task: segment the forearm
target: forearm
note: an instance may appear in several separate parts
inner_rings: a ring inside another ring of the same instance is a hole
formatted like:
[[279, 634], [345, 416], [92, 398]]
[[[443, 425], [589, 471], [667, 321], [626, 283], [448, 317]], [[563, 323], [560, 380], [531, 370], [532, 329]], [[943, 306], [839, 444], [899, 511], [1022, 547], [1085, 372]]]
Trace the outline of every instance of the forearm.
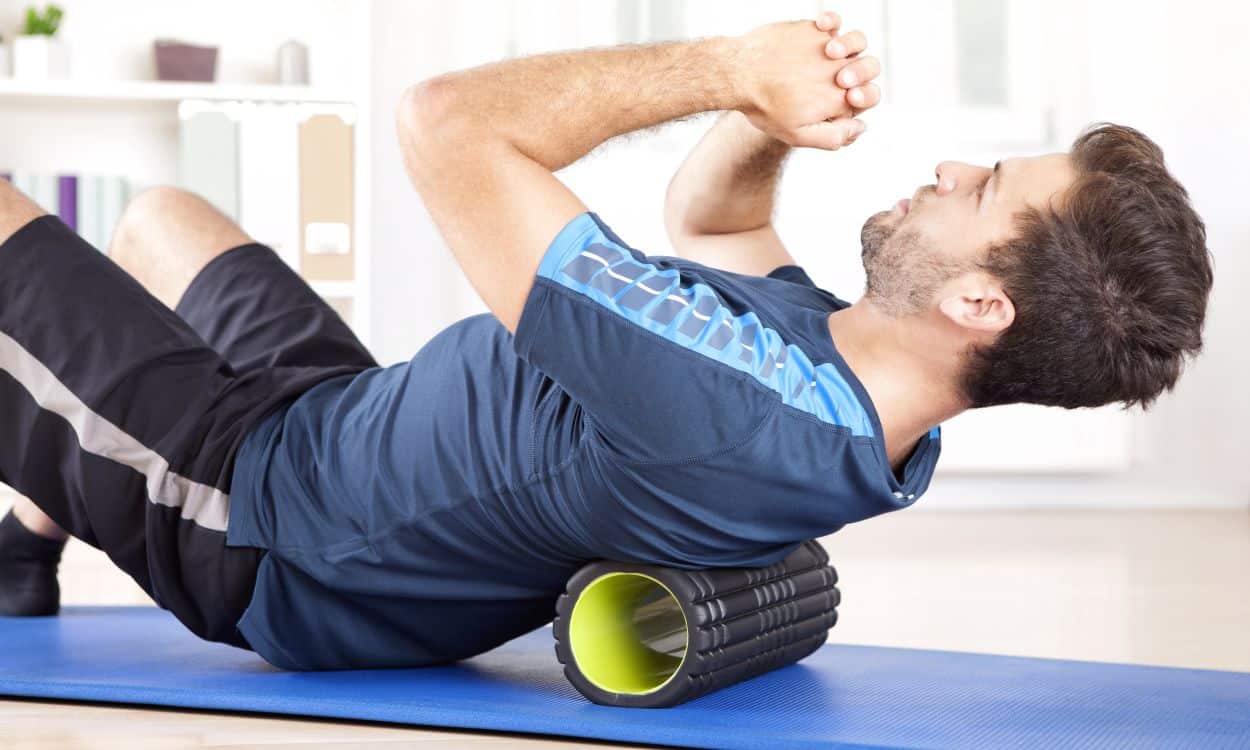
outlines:
[[669, 185], [665, 206], [665, 222], [670, 236], [676, 241], [681, 237], [733, 233], [758, 229], [770, 224], [782, 167], [791, 150], [790, 146], [758, 130], [739, 112], [730, 112], [725, 114], [701, 140], [683, 163]]
[[611, 137], [705, 110], [746, 106], [735, 64], [736, 46], [728, 40], [715, 39], [686, 43], [567, 52], [513, 60], [435, 78], [409, 90], [399, 110], [399, 136], [407, 170], [426, 207], [468, 279], [504, 325], [515, 331], [541, 252], [563, 226], [586, 206], [550, 173], [575, 161]]
[[745, 107], [748, 103], [734, 67], [738, 52], [731, 39], [715, 38], [691, 42], [562, 52], [502, 62], [436, 78], [423, 84], [428, 98], [438, 101], [443, 132], [454, 132], [461, 141], [489, 139], [503, 141], [551, 172], [561, 169], [613, 137], [700, 112]]

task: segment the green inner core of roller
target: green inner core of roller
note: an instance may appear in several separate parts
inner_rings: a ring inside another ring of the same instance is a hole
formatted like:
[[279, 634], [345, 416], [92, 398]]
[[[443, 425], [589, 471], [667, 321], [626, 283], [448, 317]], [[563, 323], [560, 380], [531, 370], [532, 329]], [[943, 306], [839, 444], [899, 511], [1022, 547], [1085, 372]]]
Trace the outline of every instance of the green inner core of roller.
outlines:
[[575, 602], [569, 621], [570, 646], [579, 671], [596, 687], [612, 693], [640, 695], [659, 690], [672, 679], [684, 661], [688, 644], [688, 628], [684, 612], [671, 591], [656, 579], [642, 574], [620, 572], [603, 575], [588, 584]]

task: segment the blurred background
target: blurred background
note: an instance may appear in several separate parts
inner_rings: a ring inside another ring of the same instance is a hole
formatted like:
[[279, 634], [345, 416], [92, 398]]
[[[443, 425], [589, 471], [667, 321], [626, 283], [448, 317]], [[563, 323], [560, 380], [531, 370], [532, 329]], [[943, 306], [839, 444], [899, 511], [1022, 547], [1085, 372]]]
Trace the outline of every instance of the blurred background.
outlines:
[[[173, 182], [201, 192], [282, 254], [348, 319], [384, 364], [406, 360], [441, 327], [484, 309], [460, 274], [404, 175], [392, 128], [393, 108], [405, 86], [449, 70], [546, 50], [744, 32], [759, 24], [837, 10], [847, 29], [862, 29], [883, 65], [881, 106], [865, 116], [870, 130], [848, 151], [796, 153], [785, 175], [777, 222], [784, 241], [819, 284], [852, 301], [863, 289], [858, 238], [863, 219], [926, 183], [944, 158], [990, 164], [1000, 157], [1063, 150], [1088, 123], [1107, 119], [1137, 127], [1157, 141], [1206, 222], [1217, 275], [1206, 330], [1206, 353], [1150, 412], [1112, 408], [1071, 412], [1019, 406], [961, 416], [944, 427], [944, 455], [931, 491], [913, 510], [849, 528], [826, 541], [845, 581], [846, 606], [833, 638], [844, 641], [1250, 670], [1250, 484], [1242, 426], [1250, 421], [1250, 358], [1245, 347], [1250, 316], [1238, 301], [1250, 295], [1250, 46], [1250, 9], [1211, 0], [1059, 0], [1044, 4], [1019, 0], [716, 0], [477, 0], [449, 4], [430, 0], [61, 0], [62, 16], [0, 0], [0, 170], [104, 250], [111, 224], [129, 196], [149, 185]], [[627, 241], [650, 254], [672, 254], [660, 220], [665, 186], [684, 155], [714, 119], [710, 115], [610, 143], [560, 175]], [[144, 595], [94, 551], [76, 544], [63, 564], [66, 603], [141, 602]]]

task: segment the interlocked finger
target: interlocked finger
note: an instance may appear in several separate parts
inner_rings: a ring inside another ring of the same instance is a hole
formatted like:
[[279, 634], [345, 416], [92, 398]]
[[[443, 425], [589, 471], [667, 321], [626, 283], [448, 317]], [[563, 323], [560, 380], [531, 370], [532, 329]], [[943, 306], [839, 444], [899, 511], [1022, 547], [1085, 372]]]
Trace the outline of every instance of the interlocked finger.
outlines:
[[854, 114], [857, 115], [863, 111], [872, 107], [880, 102], [881, 94], [879, 86], [874, 83], [868, 83], [849, 90], [846, 95], [847, 101], [851, 106]]
[[826, 55], [832, 59], [840, 59], [854, 57], [865, 50], [867, 43], [865, 34], [861, 31], [852, 31], [829, 40], [825, 47]]
[[835, 77], [835, 82], [844, 89], [850, 89], [865, 84], [878, 76], [880, 72], [880, 62], [875, 56], [865, 56], [856, 58], [840, 70]]

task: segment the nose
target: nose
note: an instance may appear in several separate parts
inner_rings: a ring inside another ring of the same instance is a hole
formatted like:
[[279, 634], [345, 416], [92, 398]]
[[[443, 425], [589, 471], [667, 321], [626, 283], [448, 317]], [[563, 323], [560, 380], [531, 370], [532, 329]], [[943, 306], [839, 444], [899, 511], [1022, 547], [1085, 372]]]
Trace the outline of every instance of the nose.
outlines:
[[950, 194], [962, 185], [966, 188], [970, 189], [977, 184], [983, 173], [989, 171], [987, 168], [956, 161], [943, 161], [938, 164], [935, 170], [936, 192], [938, 196]]

